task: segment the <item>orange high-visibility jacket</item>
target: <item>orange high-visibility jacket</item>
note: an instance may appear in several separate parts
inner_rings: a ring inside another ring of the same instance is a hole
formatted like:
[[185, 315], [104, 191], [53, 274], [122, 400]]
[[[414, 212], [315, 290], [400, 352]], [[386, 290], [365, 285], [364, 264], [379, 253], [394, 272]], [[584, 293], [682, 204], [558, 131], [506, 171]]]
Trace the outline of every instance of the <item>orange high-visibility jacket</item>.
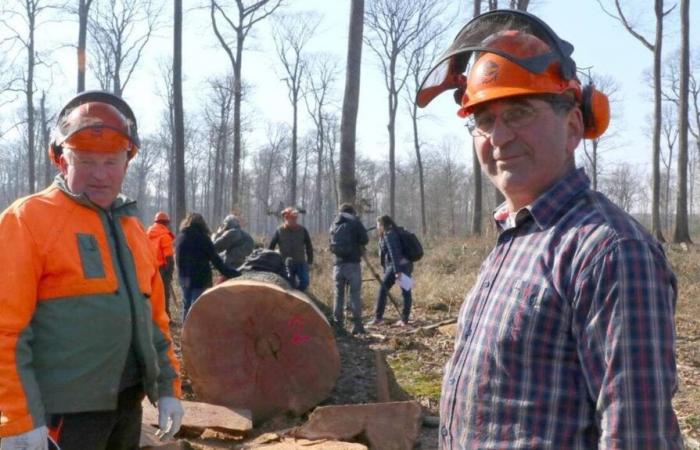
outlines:
[[174, 254], [174, 249], [173, 244], [175, 236], [168, 228], [168, 227], [160, 223], [155, 223], [149, 227], [147, 231], [147, 235], [156, 254], [158, 267], [162, 267], [166, 265], [168, 257], [172, 257]]
[[53, 185], [41, 192], [18, 200], [0, 215], [0, 239], [4, 243], [0, 255], [0, 319], [0, 437], [22, 433], [45, 424], [45, 414], [78, 412], [115, 409], [125, 362], [131, 345], [138, 360], [144, 389], [153, 403], [161, 396], [181, 396], [178, 362], [175, 358], [165, 310], [163, 285], [144, 227], [137, 218], [135, 202], [119, 196], [108, 213], [97, 207], [84, 197], [67, 193], [63, 179], [59, 175]]

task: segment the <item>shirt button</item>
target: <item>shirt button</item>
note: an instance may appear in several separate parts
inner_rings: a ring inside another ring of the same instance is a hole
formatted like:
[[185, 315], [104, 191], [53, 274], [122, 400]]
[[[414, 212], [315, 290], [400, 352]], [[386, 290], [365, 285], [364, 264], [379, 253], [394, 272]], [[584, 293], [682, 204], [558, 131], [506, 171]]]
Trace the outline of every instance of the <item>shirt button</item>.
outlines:
[[489, 282], [488, 280], [484, 282], [484, 287], [487, 288], [490, 286], [490, 280]]
[[449, 383], [450, 385], [454, 385], [456, 381], [457, 380], [453, 377], [449, 379]]
[[444, 438], [445, 437], [448, 435], [448, 431], [446, 427], [444, 425], [441, 429], [441, 434]]
[[464, 332], [464, 336], [465, 338], [469, 336], [471, 334], [471, 330], [469, 326], [468, 328], [466, 328]]

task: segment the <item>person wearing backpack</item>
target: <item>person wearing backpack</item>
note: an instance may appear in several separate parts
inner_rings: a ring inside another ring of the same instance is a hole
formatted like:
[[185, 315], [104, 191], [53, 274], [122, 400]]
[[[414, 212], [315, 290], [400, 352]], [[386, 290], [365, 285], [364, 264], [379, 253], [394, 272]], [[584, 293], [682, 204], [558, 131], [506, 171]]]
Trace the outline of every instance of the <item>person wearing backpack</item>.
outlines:
[[[380, 261], [384, 271], [375, 309], [375, 317], [367, 324], [371, 326], [384, 325], [383, 317], [389, 289], [403, 276], [411, 276], [413, 269], [413, 262], [407, 257], [403, 247], [400, 234], [402, 230], [389, 215], [382, 215], [377, 220], [377, 230], [379, 234], [379, 251]], [[412, 292], [402, 288], [403, 306], [400, 320], [396, 324], [396, 326], [404, 327], [408, 325], [412, 302]]]
[[254, 249], [255, 243], [251, 235], [241, 228], [241, 219], [232, 214], [228, 214], [225, 218], [222, 224], [212, 237], [212, 239], [215, 249], [219, 254], [227, 265], [234, 268], [241, 266]]
[[361, 292], [362, 278], [361, 259], [364, 247], [368, 242], [368, 235], [364, 226], [357, 216], [355, 209], [351, 204], [344, 203], [339, 206], [339, 211], [329, 231], [330, 249], [334, 256], [333, 276], [335, 284], [335, 297], [333, 315], [334, 327], [339, 331], [344, 330], [345, 294], [346, 286], [349, 286], [350, 294], [348, 300], [352, 309], [353, 323], [352, 334], [365, 334], [362, 318], [362, 311]]

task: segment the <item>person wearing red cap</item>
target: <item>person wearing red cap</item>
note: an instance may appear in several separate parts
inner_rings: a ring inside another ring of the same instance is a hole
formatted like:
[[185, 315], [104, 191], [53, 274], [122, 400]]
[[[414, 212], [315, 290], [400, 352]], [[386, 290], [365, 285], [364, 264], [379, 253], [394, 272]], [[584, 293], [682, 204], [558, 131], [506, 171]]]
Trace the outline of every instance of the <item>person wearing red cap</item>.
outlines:
[[156, 254], [157, 262], [161, 276], [164, 285], [166, 313], [170, 316], [169, 304], [171, 296], [172, 284], [172, 279], [174, 268], [174, 242], [175, 236], [169, 227], [170, 221], [170, 217], [166, 212], [160, 211], [155, 215], [154, 222], [147, 230], [147, 235]]
[[178, 431], [183, 414], [178, 362], [174, 353], [164, 301], [163, 283], [145, 230], [137, 215], [135, 202], [120, 194], [129, 161], [137, 153], [139, 142], [135, 118], [127, 102], [107, 92], [91, 91], [78, 94], [60, 111], [48, 153], [60, 171], [51, 186], [37, 193], [17, 200], [0, 215], [0, 236], [5, 244], [0, 263], [4, 269], [0, 277], [0, 397], [0, 450], [46, 449], [50, 438], [63, 450], [139, 448], [143, 399], [145, 395], [158, 406], [161, 437], [170, 438]]
[[496, 245], [482, 265], [477, 279], [460, 310], [454, 352], [445, 367], [440, 406], [439, 448], [444, 449], [633, 449], [638, 450], [683, 449], [683, 443], [671, 400], [678, 385], [676, 369], [674, 311], [677, 295], [676, 279], [662, 247], [638, 222], [600, 193], [592, 190], [584, 170], [576, 167], [574, 152], [583, 138], [597, 138], [605, 132], [610, 117], [607, 97], [591, 85], [583, 86], [577, 77], [572, 45], [558, 37], [544, 22], [529, 13], [498, 9], [475, 18], [463, 28], [422, 84], [415, 102], [422, 107], [443, 91], [454, 89], [460, 117], [465, 117], [482, 170], [506, 199], [495, 209], [493, 220], [499, 233]]

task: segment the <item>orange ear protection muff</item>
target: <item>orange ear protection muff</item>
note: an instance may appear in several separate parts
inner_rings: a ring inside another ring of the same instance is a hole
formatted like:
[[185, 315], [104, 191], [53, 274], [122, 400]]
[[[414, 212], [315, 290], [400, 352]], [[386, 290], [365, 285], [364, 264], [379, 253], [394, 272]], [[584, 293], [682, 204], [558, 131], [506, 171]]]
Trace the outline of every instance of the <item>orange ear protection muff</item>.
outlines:
[[595, 139], [601, 136], [607, 130], [610, 120], [610, 110], [608, 97], [600, 91], [598, 91], [592, 83], [588, 83], [583, 87], [581, 97], [581, 103], [580, 105], [582, 113], [584, 125], [584, 138], [589, 139]]
[[85, 135], [85, 130], [92, 129], [101, 139], [105, 146], [104, 151], [112, 151], [123, 148], [124, 142], [128, 149], [128, 158], [131, 159], [136, 153], [140, 145], [135, 115], [130, 107], [124, 100], [109, 92], [94, 90], [80, 93], [67, 102], [59, 114], [49, 143], [48, 154], [53, 163], [58, 165], [64, 145], [68, 145], [69, 140], [78, 142], [87, 141], [95, 136]]

